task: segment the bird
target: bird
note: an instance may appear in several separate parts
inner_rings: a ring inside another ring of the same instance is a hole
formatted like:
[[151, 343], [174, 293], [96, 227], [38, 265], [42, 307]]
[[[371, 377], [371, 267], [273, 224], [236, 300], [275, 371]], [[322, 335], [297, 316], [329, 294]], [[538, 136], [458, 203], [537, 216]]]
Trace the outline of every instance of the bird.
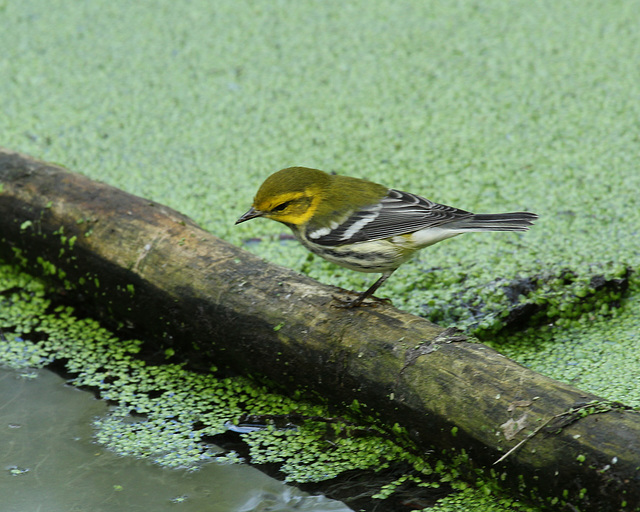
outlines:
[[289, 227], [295, 237], [306, 249], [329, 261], [352, 270], [367, 273], [381, 273], [381, 277], [353, 300], [336, 299], [336, 307], [351, 308], [375, 303], [366, 302], [400, 265], [404, 263], [417, 251], [441, 241], [467, 232], [500, 231], [527, 231], [538, 217], [535, 213], [523, 212], [488, 214], [477, 214], [435, 202], [412, 193], [397, 190], [363, 179], [327, 173], [321, 170], [304, 167], [288, 167], [272, 174], [260, 186], [248, 211], [237, 219], [235, 225], [260, 217], [277, 221]]

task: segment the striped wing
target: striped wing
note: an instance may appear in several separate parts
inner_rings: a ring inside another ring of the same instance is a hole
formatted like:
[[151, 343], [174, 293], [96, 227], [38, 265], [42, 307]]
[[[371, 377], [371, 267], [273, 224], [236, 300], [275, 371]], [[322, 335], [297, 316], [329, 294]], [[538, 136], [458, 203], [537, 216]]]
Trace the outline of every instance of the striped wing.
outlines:
[[306, 234], [307, 238], [314, 243], [327, 246], [335, 246], [357, 242], [377, 240], [409, 233], [430, 227], [434, 227], [473, 216], [470, 212], [433, 202], [413, 194], [390, 189], [387, 195], [377, 204], [365, 207], [355, 212], [344, 222], [336, 226], [320, 228], [309, 228]]

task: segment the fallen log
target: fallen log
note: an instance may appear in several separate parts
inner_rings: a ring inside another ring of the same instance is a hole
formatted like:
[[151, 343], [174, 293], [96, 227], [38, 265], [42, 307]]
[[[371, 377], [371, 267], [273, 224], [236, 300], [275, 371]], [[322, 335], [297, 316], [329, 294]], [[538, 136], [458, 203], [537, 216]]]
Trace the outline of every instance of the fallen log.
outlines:
[[466, 457], [470, 475], [493, 472], [517, 494], [549, 505], [566, 503], [567, 510], [621, 511], [640, 507], [640, 414], [530, 371], [484, 345], [467, 341], [425, 320], [387, 306], [349, 310], [333, 308], [330, 304], [336, 290], [289, 270], [267, 263], [199, 228], [193, 221], [172, 209], [21, 154], [0, 150], [0, 257], [19, 261], [31, 271], [44, 274], [66, 288], [94, 315], [105, 321], [124, 322], [155, 336], [193, 360], [222, 362], [239, 373], [266, 377], [289, 388], [307, 388], [341, 404], [356, 400], [390, 424], [400, 423], [421, 449], [435, 451], [439, 457]]

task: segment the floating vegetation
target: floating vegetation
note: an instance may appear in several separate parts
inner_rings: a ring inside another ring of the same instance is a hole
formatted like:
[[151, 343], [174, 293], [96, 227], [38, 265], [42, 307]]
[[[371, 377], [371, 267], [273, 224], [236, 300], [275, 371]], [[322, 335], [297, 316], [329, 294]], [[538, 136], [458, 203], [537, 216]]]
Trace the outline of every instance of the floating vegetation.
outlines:
[[[334, 416], [326, 405], [305, 401], [300, 394], [289, 397], [281, 395], [244, 377], [218, 376], [214, 367], [207, 373], [189, 370], [184, 363], [152, 364], [144, 360], [144, 342], [134, 339], [121, 339], [90, 318], [78, 318], [71, 307], [52, 305], [45, 283], [8, 265], [0, 266], [0, 362], [15, 368], [44, 367], [53, 364], [70, 376], [68, 383], [91, 390], [112, 404], [109, 415], [94, 420], [95, 440], [120, 455], [147, 458], [162, 466], [196, 471], [204, 462], [232, 463], [246, 461], [259, 465], [276, 465], [287, 482], [302, 483], [326, 481], [357, 470], [381, 474], [384, 479], [366, 489], [370, 499], [386, 499], [402, 490], [420, 496], [420, 490], [439, 489], [438, 496], [446, 496], [455, 490], [469, 492], [467, 484], [456, 480], [451, 470], [441, 462], [434, 465], [407, 440], [403, 430], [397, 425], [389, 430], [373, 421], [364, 425], [349, 417], [348, 408], [340, 412], [345, 416]], [[236, 450], [219, 447], [229, 435], [239, 436], [243, 448]]]

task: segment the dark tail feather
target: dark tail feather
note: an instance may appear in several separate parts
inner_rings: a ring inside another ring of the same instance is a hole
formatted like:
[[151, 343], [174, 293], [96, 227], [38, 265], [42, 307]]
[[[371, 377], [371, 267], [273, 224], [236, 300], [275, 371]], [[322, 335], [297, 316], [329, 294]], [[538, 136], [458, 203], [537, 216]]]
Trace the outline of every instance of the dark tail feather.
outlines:
[[528, 212], [513, 212], [511, 213], [489, 214], [477, 214], [448, 225], [446, 227], [462, 231], [527, 231], [538, 217], [538, 215]]

